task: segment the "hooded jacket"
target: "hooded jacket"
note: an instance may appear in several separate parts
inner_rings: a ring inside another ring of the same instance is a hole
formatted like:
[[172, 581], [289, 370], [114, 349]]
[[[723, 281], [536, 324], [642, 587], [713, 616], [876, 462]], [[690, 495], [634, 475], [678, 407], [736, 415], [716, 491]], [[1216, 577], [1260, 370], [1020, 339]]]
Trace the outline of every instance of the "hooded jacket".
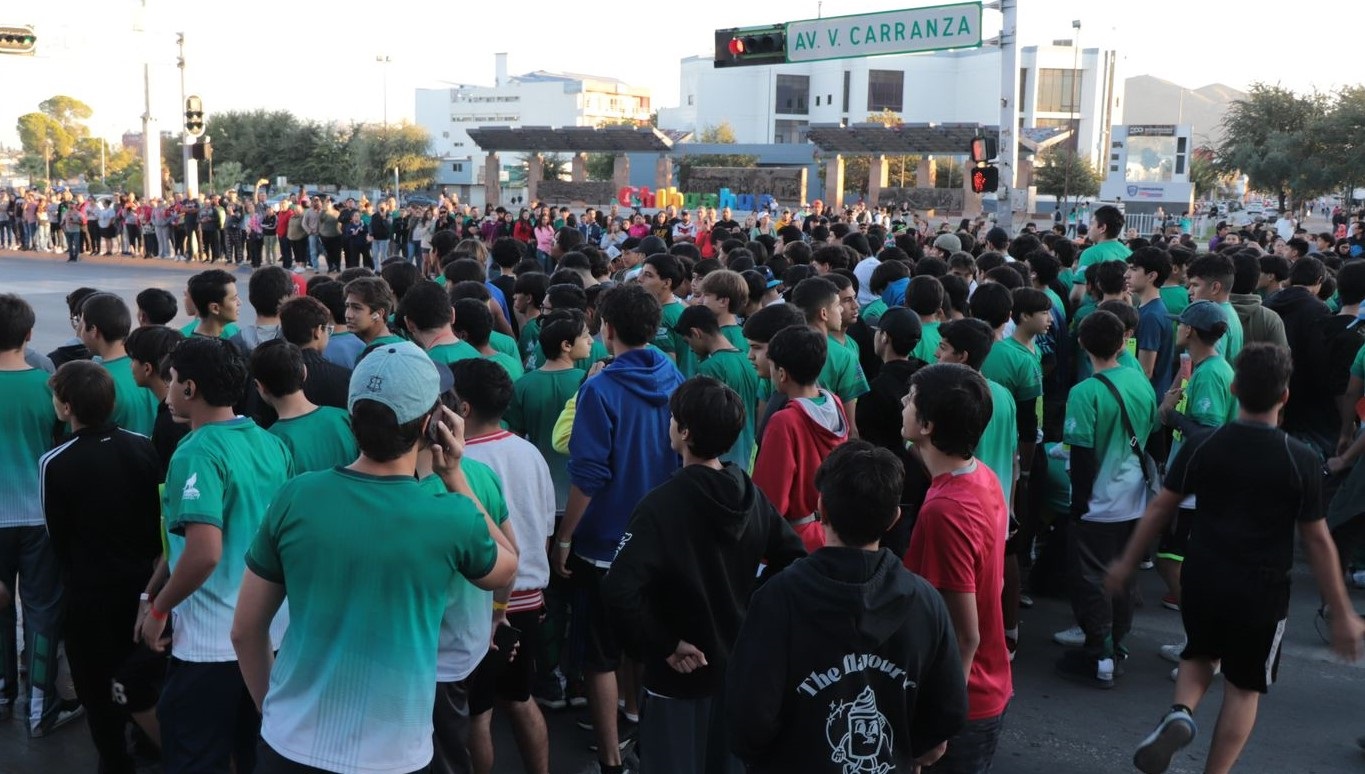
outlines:
[[[728, 463], [719, 471], [698, 464], [677, 470], [670, 479], [647, 495], [635, 510], [603, 586], [604, 597], [626, 652], [644, 663], [644, 687], [657, 694], [676, 699], [697, 699], [719, 694], [729, 656], [758, 579], [758, 571], [766, 562], [765, 577], [806, 555], [801, 541], [739, 466]], [[706, 656], [707, 666], [686, 675], [673, 670], [666, 661], [681, 640], [696, 646]]]
[[913, 759], [955, 735], [964, 725], [967, 713], [966, 687], [954, 631], [941, 596], [885, 548], [875, 552], [843, 547], [825, 547], [788, 568], [756, 591], [730, 660], [725, 693], [725, 722], [730, 734], [730, 749], [755, 772], [801, 772], [809, 774], [911, 770]]
[[667, 355], [650, 347], [622, 352], [596, 377], [585, 380], [577, 395], [576, 412], [569, 444], [569, 461], [567, 467], [571, 483], [591, 499], [574, 533], [573, 553], [598, 564], [609, 564], [615, 554], [630, 514], [648, 492], [666, 480], [681, 463], [670, 445], [668, 399], [684, 378]]
[[1277, 313], [1263, 306], [1260, 295], [1253, 294], [1230, 294], [1229, 300], [1235, 309], [1244, 331], [1244, 344], [1264, 342], [1276, 344], [1287, 349], [1288, 345], [1284, 324]]
[[826, 390], [820, 389], [825, 401], [819, 405], [808, 399], [791, 400], [773, 414], [765, 427], [762, 442], [754, 464], [753, 480], [787, 520], [799, 523], [795, 526], [810, 552], [823, 545], [823, 533], [813, 520], [802, 522], [815, 513], [818, 496], [814, 483], [815, 472], [831, 450], [848, 439], [848, 423], [838, 397]]
[[1340, 427], [1340, 417], [1325, 374], [1327, 370], [1327, 344], [1321, 324], [1332, 315], [1327, 306], [1306, 287], [1292, 286], [1283, 289], [1267, 298], [1265, 305], [1281, 317], [1293, 362], [1293, 369], [1289, 384], [1289, 399], [1284, 408], [1282, 427], [1286, 432], [1307, 441], [1310, 436], [1315, 444], [1323, 453], [1331, 451]]

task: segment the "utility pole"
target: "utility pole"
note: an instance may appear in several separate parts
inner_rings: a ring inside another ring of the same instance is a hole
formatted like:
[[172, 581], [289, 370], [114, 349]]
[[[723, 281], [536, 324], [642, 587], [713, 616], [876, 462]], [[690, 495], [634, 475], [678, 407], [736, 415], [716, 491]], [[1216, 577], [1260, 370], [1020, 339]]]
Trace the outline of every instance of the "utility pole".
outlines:
[[387, 91], [388, 81], [388, 66], [392, 60], [388, 55], [376, 55], [375, 60], [381, 67], [383, 87], [382, 86], [383, 102], [383, 126], [386, 131], [388, 127], [387, 111], [388, 101]]
[[[186, 131], [182, 129], [181, 137], [183, 172], [185, 194], [187, 198], [194, 199], [198, 197], [198, 170], [197, 163], [192, 156], [192, 147], [197, 140]], [[185, 33], [177, 33], [177, 43], [179, 50], [177, 65], [180, 71], [181, 91], [181, 104], [185, 105], [186, 93], [186, 76]]]
[[[1078, 93], [1081, 76], [1079, 61], [1081, 51], [1080, 44], [1081, 20], [1072, 20], [1072, 26], [1075, 32], [1072, 40], [1073, 54], [1072, 86], [1071, 91], [1071, 111], [1073, 116], [1070, 121], [1072, 134], [1071, 140], [1075, 149], [1070, 159], [1065, 159], [1066, 166], [1064, 170], [1064, 188], [1062, 200], [1057, 206], [1060, 211], [1063, 205], [1070, 202], [1070, 186], [1073, 169], [1079, 162], [1080, 139], [1079, 132], [1079, 124], [1080, 110]], [[1067, 213], [1062, 210], [1064, 219]]]
[[45, 171], [46, 189], [52, 190], [51, 170], [52, 141], [50, 137], [44, 140], [44, 151]]
[[[144, 202], [161, 194], [161, 156], [160, 137], [156, 121], [152, 114], [151, 101], [150, 54], [145, 54], [143, 65], [144, 95], [144, 112], [142, 116], [142, 146], [141, 151], [143, 170], [142, 198]], [[139, 33], [143, 50], [150, 51], [145, 24], [149, 0], [141, 0], [140, 7], [135, 18], [134, 30]], [[103, 163], [104, 148], [102, 143], [102, 181], [104, 176]]]
[[1001, 53], [1001, 88], [998, 160], [1000, 188], [997, 193], [997, 224], [1012, 234], [1014, 216], [1013, 191], [1016, 185], [1016, 173], [1019, 156], [1017, 133], [1019, 120], [1018, 89], [1017, 0], [998, 0], [1003, 19], [999, 42]]

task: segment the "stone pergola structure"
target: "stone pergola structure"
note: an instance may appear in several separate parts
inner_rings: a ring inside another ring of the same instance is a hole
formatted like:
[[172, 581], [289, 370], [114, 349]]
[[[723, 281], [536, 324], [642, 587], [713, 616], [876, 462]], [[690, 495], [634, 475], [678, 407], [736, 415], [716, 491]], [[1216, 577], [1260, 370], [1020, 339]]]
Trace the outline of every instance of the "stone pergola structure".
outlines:
[[501, 202], [500, 165], [499, 152], [522, 152], [528, 154], [527, 201], [537, 201], [539, 184], [543, 181], [543, 153], [569, 153], [571, 160], [571, 180], [575, 183], [587, 183], [587, 154], [591, 152], [610, 153], [614, 155], [612, 190], [629, 187], [630, 163], [626, 153], [657, 153], [656, 172], [656, 186], [661, 189], [670, 186], [673, 174], [671, 152], [673, 141], [656, 128], [624, 126], [590, 127], [491, 126], [469, 129], [468, 135], [487, 154], [485, 162], [485, 202]]
[[[844, 187], [844, 155], [871, 155], [867, 202], [876, 207], [888, 187], [887, 156], [908, 155], [922, 156], [916, 175], [919, 189], [933, 189], [932, 185], [923, 185], [924, 181], [934, 181], [936, 166], [932, 156], [964, 156], [968, 154], [971, 140], [979, 136], [998, 136], [998, 127], [971, 123], [908, 123], [888, 127], [879, 123], [861, 123], [848, 126], [833, 124], [811, 124], [807, 136], [825, 157], [825, 201], [841, 204]], [[965, 216], [981, 213], [981, 196], [970, 191], [970, 177], [964, 174], [961, 208]]]

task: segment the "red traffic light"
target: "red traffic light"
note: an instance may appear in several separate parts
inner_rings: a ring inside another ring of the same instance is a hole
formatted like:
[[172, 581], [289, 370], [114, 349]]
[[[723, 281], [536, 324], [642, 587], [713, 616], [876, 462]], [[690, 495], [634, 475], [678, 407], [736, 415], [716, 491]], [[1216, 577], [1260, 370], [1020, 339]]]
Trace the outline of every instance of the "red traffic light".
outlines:
[[745, 52], [745, 46], [744, 41], [740, 38], [734, 38], [729, 41], [728, 48], [730, 55], [739, 56]]
[[972, 168], [970, 177], [971, 189], [974, 193], [982, 193], [995, 192], [999, 186], [999, 175], [998, 168], [993, 166], [981, 166]]

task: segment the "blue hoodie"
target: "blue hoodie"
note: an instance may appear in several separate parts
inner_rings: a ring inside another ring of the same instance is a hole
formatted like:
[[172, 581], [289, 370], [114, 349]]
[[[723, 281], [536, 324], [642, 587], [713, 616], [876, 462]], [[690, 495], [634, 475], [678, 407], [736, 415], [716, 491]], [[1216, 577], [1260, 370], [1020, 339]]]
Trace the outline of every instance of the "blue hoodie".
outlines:
[[680, 457], [670, 448], [668, 400], [673, 392], [685, 380], [672, 361], [658, 349], [646, 348], [621, 353], [598, 376], [585, 381], [578, 392], [576, 413], [569, 445], [568, 471], [571, 482], [592, 499], [574, 533], [574, 553], [597, 563], [610, 563], [635, 507], [647, 493], [667, 480], [680, 465]]

